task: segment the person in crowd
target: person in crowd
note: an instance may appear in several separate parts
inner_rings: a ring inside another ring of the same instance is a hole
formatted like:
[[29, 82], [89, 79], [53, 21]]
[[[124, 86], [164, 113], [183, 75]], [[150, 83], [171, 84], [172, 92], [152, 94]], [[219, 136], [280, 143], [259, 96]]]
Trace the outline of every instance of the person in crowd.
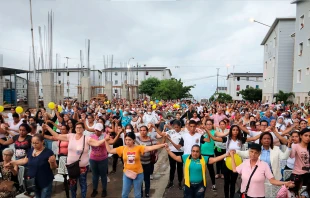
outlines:
[[[208, 134], [204, 134], [201, 136], [200, 143], [200, 151], [202, 156], [206, 156], [210, 158], [210, 157], [214, 157], [214, 146], [215, 148], [214, 140], [209, 137]], [[207, 164], [208, 171], [211, 179], [212, 185], [211, 189], [212, 191], [216, 191], [215, 178], [215, 173], [213, 164]], [[206, 121], [206, 125], [205, 130], [209, 133], [213, 135], [215, 135], [215, 131], [213, 127], [213, 120], [210, 119]]]
[[199, 122], [200, 121], [200, 117], [199, 119], [197, 112], [193, 112], [193, 114], [191, 115], [193, 115], [191, 119], [189, 120], [195, 120], [193, 121]]
[[275, 119], [272, 115], [271, 111], [269, 110], [267, 110], [264, 115], [261, 119], [262, 120], [266, 120], [268, 124], [268, 127], [270, 125], [270, 121], [272, 120], [276, 120]]
[[174, 159], [176, 161], [184, 164], [184, 179], [185, 183], [184, 190], [184, 197], [187, 198], [204, 198], [206, 187], [206, 165], [210, 164], [214, 164], [216, 162], [224, 159], [227, 155], [228, 154], [224, 154], [220, 156], [216, 157], [210, 157], [201, 155], [200, 149], [200, 145], [193, 145], [191, 149], [191, 153], [189, 154], [184, 154], [181, 156], [177, 156], [172, 152], [171, 151], [167, 145], [166, 149], [170, 157]]
[[[113, 148], [116, 148], [124, 145], [123, 143], [123, 139], [125, 138], [119, 138], [123, 131], [122, 127], [120, 126], [116, 126], [117, 132], [118, 133], [114, 132], [112, 132], [110, 133], [110, 137], [112, 140], [116, 140], [115, 141], [113, 145]], [[120, 157], [122, 164], [124, 164], [123, 160], [124, 159], [116, 154], [113, 154], [112, 157], [113, 160], [112, 165], [112, 171], [109, 173], [112, 174], [116, 173], [116, 171], [118, 160]]]
[[12, 165], [10, 166], [6, 164], [9, 164], [12, 160], [12, 156], [13, 158], [14, 153], [13, 149], [9, 148], [5, 148], [2, 153], [3, 160], [4, 161], [0, 162], [0, 173], [2, 176], [2, 181], [12, 181], [14, 182], [13, 186], [12, 191], [5, 190], [1, 192], [0, 193], [0, 197], [3, 198], [11, 197], [15, 197], [16, 193], [19, 189], [18, 174], [18, 166], [16, 165]]
[[19, 126], [24, 123], [23, 122], [24, 119], [20, 119], [20, 118], [19, 114], [15, 113], [13, 113], [12, 116], [13, 120], [8, 122], [9, 128], [9, 130], [7, 131], [10, 135], [12, 137], [18, 134], [19, 132]]
[[[291, 145], [289, 142], [288, 147], [285, 151], [286, 152], [282, 152], [279, 147], [273, 145], [273, 136], [268, 132], [262, 132], [260, 136], [259, 141], [259, 145], [261, 145], [261, 150], [259, 159], [267, 163], [270, 169], [274, 176], [276, 180], [281, 180], [282, 176], [281, 173], [280, 160], [285, 160], [289, 157], [291, 149]], [[245, 159], [249, 158], [249, 152], [247, 151], [243, 151], [237, 150], [236, 153], [241, 157]]]
[[23, 165], [27, 164], [28, 170], [26, 178], [30, 179], [35, 178], [35, 184], [36, 188], [35, 192], [35, 196], [39, 198], [52, 198], [52, 186], [54, 177], [53, 170], [57, 168], [56, 160], [53, 152], [49, 149], [44, 146], [44, 137], [40, 134], [35, 134], [32, 138], [32, 143], [33, 147], [27, 153], [27, 157], [14, 161], [12, 161], [4, 166], [7, 167], [19, 165]]
[[[226, 128], [226, 122], [223, 120], [219, 122], [219, 127], [215, 133], [215, 136], [218, 137], [224, 137], [228, 135], [229, 133], [229, 129]], [[217, 157], [226, 153], [226, 144], [221, 142], [215, 142], [214, 153], [216, 157]], [[224, 171], [223, 173], [224, 160], [221, 160], [216, 163], [216, 170], [217, 172], [215, 176], [216, 179], [220, 178], [224, 179]]]
[[[267, 178], [271, 184], [279, 186], [285, 185], [287, 187], [294, 187], [294, 182], [290, 181], [286, 182], [280, 181], [275, 179], [267, 162], [258, 159], [261, 154], [262, 147], [259, 144], [253, 143], [250, 148], [247, 152], [249, 153], [249, 159], [244, 160], [237, 168], [236, 166], [234, 157], [235, 151], [233, 150], [229, 151], [231, 159], [233, 172], [241, 174], [241, 187], [240, 192], [245, 193], [246, 191], [245, 198], [261, 198], [265, 197], [265, 187], [264, 183]], [[253, 172], [253, 174], [247, 190], [247, 184]]]
[[80, 174], [79, 178], [75, 179], [76, 178], [69, 178], [71, 195], [72, 198], [76, 198], [77, 185], [77, 181], [78, 179], [80, 184], [81, 190], [82, 198], [86, 198], [87, 190], [87, 177], [89, 157], [89, 146], [99, 146], [105, 142], [105, 139], [99, 140], [99, 141], [89, 137], [90, 136], [83, 135], [85, 129], [84, 125], [85, 124], [81, 122], [77, 122], [75, 128], [76, 133], [63, 134], [59, 134], [53, 131], [49, 131], [57, 140], [69, 142], [68, 147], [68, 151], [67, 164], [71, 164], [75, 162], [80, 159], [79, 165], [80, 167]]
[[[123, 158], [124, 164], [124, 168], [122, 194], [122, 198], [127, 198], [130, 192], [132, 184], [134, 188], [134, 194], [135, 198], [141, 198], [141, 188], [144, 177], [143, 174], [143, 168], [141, 162], [141, 157], [144, 153], [159, 149], [165, 147], [165, 144], [153, 145], [154, 146], [134, 145], [136, 137], [134, 132], [130, 132], [125, 134], [125, 146], [119, 146], [121, 147], [111, 149], [109, 145], [105, 144], [108, 152], [112, 154], [117, 154]], [[108, 141], [110, 137], [107, 135], [106, 140]]]
[[214, 120], [214, 126], [217, 127], [219, 126], [219, 122], [224, 119], [227, 118], [225, 114], [223, 114], [223, 110], [220, 108], [217, 109], [217, 114], [213, 114], [210, 118]]
[[[217, 137], [213, 136], [208, 130], [207, 132], [211, 139], [215, 140], [214, 141], [226, 143], [226, 152], [228, 152], [231, 150], [241, 150], [245, 142], [255, 141], [255, 140], [259, 139], [260, 135], [258, 135], [254, 137], [250, 137], [246, 138], [242, 136], [242, 134], [241, 130], [238, 125], [234, 125], [230, 128], [229, 135], [226, 137]], [[224, 181], [224, 188], [225, 198], [232, 198], [234, 197], [236, 181], [238, 176], [238, 174], [228, 169], [226, 165], [224, 165], [224, 176], [225, 174]]]
[[[47, 139], [54, 141], [58, 141], [58, 157], [65, 156], [69, 155], [68, 154], [68, 144], [70, 144], [66, 141], [56, 140], [58, 139], [54, 136], [47, 135], [43, 134], [44, 138]], [[67, 125], [62, 125], [60, 129], [60, 134], [68, 134], [69, 132], [69, 126]], [[42, 125], [44, 126], [43, 130], [46, 130], [50, 132], [50, 133], [54, 132], [52, 128], [51, 128], [47, 125]]]
[[299, 132], [300, 142], [297, 144], [293, 144], [292, 146], [292, 150], [290, 156], [291, 158], [295, 158], [294, 168], [291, 175], [290, 180], [294, 181], [295, 185], [295, 187], [293, 190], [297, 195], [302, 185], [303, 185], [307, 186], [310, 181], [309, 180], [309, 173], [310, 167], [309, 158], [310, 160], [309, 152], [310, 132], [310, 127], [306, 127], [306, 128]]
[[[293, 131], [290, 135], [290, 142], [293, 144], [298, 144], [300, 141], [299, 135], [299, 131]], [[284, 169], [287, 170], [293, 170], [295, 161], [295, 158], [290, 158], [290, 156], [287, 160], [287, 161], [286, 165]]]
[[285, 131], [286, 127], [286, 125], [284, 121], [284, 117], [283, 116], [279, 116], [277, 120], [276, 127], [277, 128], [279, 132], [281, 132]]
[[[142, 165], [144, 178], [145, 188], [145, 189], [144, 193], [145, 197], [150, 197], [150, 177], [154, 168], [154, 164], [151, 161], [151, 152], [144, 152], [143, 155], [140, 156], [140, 160]], [[137, 136], [135, 140], [135, 143], [137, 143], [137, 145], [151, 146], [158, 144], [157, 140], [153, 138], [147, 136], [148, 132], [148, 128], [145, 126], [141, 126], [139, 130], [140, 134], [140, 136]], [[141, 197], [143, 197], [143, 185], [142, 183], [141, 192]]]
[[16, 160], [24, 158], [27, 154], [28, 151], [31, 147], [31, 142], [32, 136], [31, 136], [27, 134], [31, 132], [31, 127], [27, 124], [24, 123], [19, 126], [19, 134], [14, 136], [13, 138], [9, 139], [6, 141], [0, 139], [0, 144], [5, 145], [10, 145], [14, 143], [15, 151], [15, 158]]

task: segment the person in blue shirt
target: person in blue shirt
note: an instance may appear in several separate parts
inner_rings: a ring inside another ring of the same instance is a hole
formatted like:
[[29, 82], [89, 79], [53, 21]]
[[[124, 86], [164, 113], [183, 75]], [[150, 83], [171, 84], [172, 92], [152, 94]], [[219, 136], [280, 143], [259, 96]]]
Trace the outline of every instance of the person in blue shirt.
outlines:
[[271, 111], [269, 110], [267, 110], [264, 115], [261, 119], [262, 120], [260, 121], [265, 120], [268, 122], [268, 126], [270, 126], [270, 121], [276, 119], [271, 115]]
[[121, 121], [122, 127], [124, 127], [128, 125], [129, 124], [130, 124], [132, 118], [131, 117], [128, 113], [127, 111], [124, 111], [122, 118], [121, 116]]

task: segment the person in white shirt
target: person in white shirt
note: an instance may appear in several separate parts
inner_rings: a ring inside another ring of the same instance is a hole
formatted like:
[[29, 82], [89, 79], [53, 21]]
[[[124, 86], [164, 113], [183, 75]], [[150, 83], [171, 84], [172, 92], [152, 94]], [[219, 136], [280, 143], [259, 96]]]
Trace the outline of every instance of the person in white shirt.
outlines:
[[[181, 125], [182, 125], [180, 121], [177, 120], [173, 122], [173, 129], [170, 130], [166, 132], [160, 132], [157, 128], [157, 133], [161, 136], [162, 136], [166, 137], [170, 139], [170, 141], [168, 145], [171, 152], [172, 152], [177, 156], [182, 156], [184, 152], [183, 153], [183, 149], [181, 146], [178, 150], [171, 142], [175, 144], [179, 144], [182, 138], [182, 136], [186, 133], [181, 129]], [[176, 161], [168, 155], [170, 166], [170, 173], [168, 185], [167, 184], [166, 188], [170, 188], [174, 185], [173, 183], [176, 167], [177, 167], [178, 178], [179, 184], [178, 186], [180, 190], [182, 190], [183, 170], [183, 163], [178, 162]]]
[[284, 117], [283, 116], [279, 116], [277, 120], [276, 127], [277, 128], [279, 132], [283, 132], [286, 128], [286, 125], [284, 121]]
[[22, 118], [21, 120], [18, 114], [17, 113], [13, 113], [12, 115], [13, 119], [13, 121], [8, 122], [9, 126], [9, 130], [8, 131], [10, 135], [11, 136], [13, 137], [14, 136], [18, 134], [19, 134], [19, 127], [23, 122], [24, 119]]

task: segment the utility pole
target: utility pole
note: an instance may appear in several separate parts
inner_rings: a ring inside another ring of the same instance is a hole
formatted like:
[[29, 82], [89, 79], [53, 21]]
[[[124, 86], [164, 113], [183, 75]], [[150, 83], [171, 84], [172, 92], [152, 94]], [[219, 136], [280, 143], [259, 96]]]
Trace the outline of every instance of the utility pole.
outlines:
[[67, 60], [67, 88], [68, 98], [69, 96], [69, 84], [70, 84], [69, 80], [68, 71], [68, 61], [70, 58], [69, 57], [65, 57]]
[[219, 69], [221, 68], [216, 68], [217, 70], [217, 84], [216, 93], [218, 93], [218, 83], [219, 73]]

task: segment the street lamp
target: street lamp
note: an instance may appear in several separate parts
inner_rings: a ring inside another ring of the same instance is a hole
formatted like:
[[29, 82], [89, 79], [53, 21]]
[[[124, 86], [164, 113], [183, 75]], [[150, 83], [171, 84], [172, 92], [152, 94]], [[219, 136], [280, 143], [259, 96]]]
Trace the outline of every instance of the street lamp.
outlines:
[[[127, 85], [129, 85], [130, 76], [129, 77], [130, 64], [129, 64], [131, 59], [132, 60], [135, 58], [133, 57], [132, 57], [130, 58], [129, 59], [127, 63]], [[129, 100], [129, 86], [128, 87], [128, 92], [127, 90], [128, 94], [127, 92], [127, 97]]]
[[[274, 63], [273, 79], [272, 84], [272, 94], [271, 103], [273, 102], [274, 98], [274, 87], [275, 81], [274, 83], [275, 79], [275, 70], [276, 66], [275, 66], [276, 64]], [[250, 22], [254, 22], [268, 27], [271, 28], [271, 26], [261, 22], [254, 20], [256, 19], [251, 18], [250, 21]], [[275, 32], [276, 37], [277, 39], [277, 32], [273, 30], [275, 30], [275, 29], [272, 30]], [[276, 47], [276, 42], [275, 44]], [[277, 41], [273, 41], [275, 42]]]
[[271, 27], [271, 26], [261, 22], [257, 21], [253, 18], [250, 18], [249, 21], [253, 23], [258, 23], [265, 26], [270, 27]]

